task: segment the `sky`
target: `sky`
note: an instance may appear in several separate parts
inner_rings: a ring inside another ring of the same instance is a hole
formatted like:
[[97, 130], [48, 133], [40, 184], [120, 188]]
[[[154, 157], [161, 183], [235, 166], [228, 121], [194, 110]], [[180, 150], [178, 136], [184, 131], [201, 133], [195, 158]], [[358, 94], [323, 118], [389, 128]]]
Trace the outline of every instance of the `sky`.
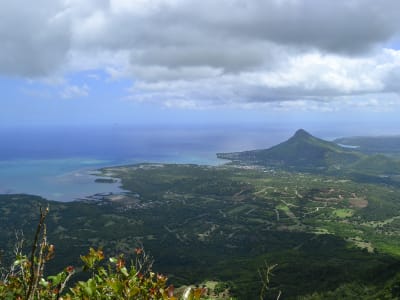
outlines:
[[312, 122], [324, 126], [352, 124], [370, 131], [374, 129], [399, 133], [398, 118], [400, 111], [400, 21], [398, 17], [400, 0], [217, 0], [62, 0], [12, 1], [0, 0], [0, 124], [2, 128], [27, 126], [145, 124], [246, 124], [257, 123], [300, 124]]

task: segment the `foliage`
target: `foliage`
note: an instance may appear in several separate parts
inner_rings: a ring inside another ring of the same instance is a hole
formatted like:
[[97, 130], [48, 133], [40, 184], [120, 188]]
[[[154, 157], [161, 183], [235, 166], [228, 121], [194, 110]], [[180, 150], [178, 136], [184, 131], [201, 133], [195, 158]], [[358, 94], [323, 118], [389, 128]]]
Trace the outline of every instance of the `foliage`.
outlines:
[[[327, 295], [342, 286], [353, 283], [368, 287], [375, 286], [379, 289], [399, 271], [400, 239], [400, 217], [399, 186], [381, 185], [372, 178], [369, 184], [356, 182], [344, 175], [333, 176], [272, 170], [268, 167], [232, 166], [220, 166], [216, 167], [188, 165], [140, 164], [104, 169], [104, 174], [120, 178], [126, 193], [115, 195], [96, 195], [86, 200], [63, 203], [52, 202], [29, 195], [0, 195], [0, 244], [2, 249], [12, 249], [14, 229], [23, 229], [27, 237], [34, 236], [34, 224], [38, 207], [50, 203], [52, 212], [47, 219], [49, 239], [57, 245], [57, 257], [45, 264], [48, 274], [56, 274], [66, 265], [80, 265], [79, 256], [89, 248], [100, 249], [117, 259], [122, 252], [128, 258], [133, 246], [143, 244], [157, 259], [153, 267], [167, 276], [177, 286], [193, 283], [218, 282], [217, 290], [229, 285], [229, 294], [241, 299], [257, 299], [262, 285], [256, 271], [266, 260], [279, 264], [271, 278], [268, 296], [275, 297], [281, 289], [283, 299], [293, 299], [310, 294]], [[5, 250], [2, 262], [11, 261], [11, 255]], [[75, 280], [81, 275], [77, 272], [71, 279]], [[355, 284], [353, 293], [360, 293]], [[110, 263], [107, 259], [100, 264]]]
[[379, 153], [399, 157], [400, 151], [400, 136], [381, 136], [349, 137], [336, 139], [334, 142], [339, 144], [350, 145], [357, 148], [357, 150], [367, 154], [374, 154]]
[[[154, 299], [173, 300], [178, 298], [173, 296], [174, 289], [172, 285], [166, 286], [167, 279], [164, 275], [156, 274], [148, 269], [144, 274], [140, 271], [141, 269], [138, 264], [128, 267], [123, 255], [116, 257], [110, 257], [108, 261], [103, 265], [104, 257], [103, 250], [96, 250], [91, 247], [89, 253], [81, 258], [84, 263], [84, 270], [90, 271], [93, 275], [86, 281], [80, 281], [72, 287], [68, 293], [64, 296], [64, 299], [131, 299]], [[136, 254], [141, 256], [136, 261], [141, 261], [146, 257], [142, 249], [136, 249]]]
[[[49, 210], [40, 210], [40, 218], [30, 256], [22, 254], [22, 248], [23, 240], [18, 241], [15, 251], [16, 257], [8, 272], [2, 274], [0, 282], [0, 299], [54, 300], [101, 299], [107, 300], [130, 299], [146, 300], [150, 299], [175, 300], [179, 299], [174, 294], [174, 285], [167, 285], [167, 277], [161, 274], [155, 273], [151, 269], [152, 261], [143, 248], [135, 248], [136, 259], [128, 264], [123, 254], [106, 260], [103, 250], [90, 248], [89, 253], [80, 257], [84, 264], [82, 269], [90, 273], [89, 279], [83, 281], [79, 281], [68, 287], [69, 280], [76, 273], [74, 266], [69, 266], [55, 275], [45, 276], [44, 268], [46, 263], [53, 258], [55, 249], [54, 245], [48, 244], [45, 219]], [[188, 288], [185, 292], [182, 299], [187, 300], [199, 300], [206, 291], [202, 288]]]

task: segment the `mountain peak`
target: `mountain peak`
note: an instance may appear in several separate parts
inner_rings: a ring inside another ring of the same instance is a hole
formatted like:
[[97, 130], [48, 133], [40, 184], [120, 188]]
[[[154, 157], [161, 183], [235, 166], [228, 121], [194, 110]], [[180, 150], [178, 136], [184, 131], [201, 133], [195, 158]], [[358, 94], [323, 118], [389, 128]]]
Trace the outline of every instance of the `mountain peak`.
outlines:
[[300, 171], [316, 171], [327, 170], [337, 165], [344, 166], [359, 160], [360, 156], [350, 151], [347, 151], [334, 143], [313, 136], [303, 129], [298, 129], [290, 139], [268, 149], [264, 149], [251, 151], [247, 151], [224, 155], [224, 158], [232, 159], [258, 165], [283, 168]]
[[293, 137], [303, 138], [307, 137], [311, 137], [312, 135], [303, 129], [300, 129], [296, 131]]

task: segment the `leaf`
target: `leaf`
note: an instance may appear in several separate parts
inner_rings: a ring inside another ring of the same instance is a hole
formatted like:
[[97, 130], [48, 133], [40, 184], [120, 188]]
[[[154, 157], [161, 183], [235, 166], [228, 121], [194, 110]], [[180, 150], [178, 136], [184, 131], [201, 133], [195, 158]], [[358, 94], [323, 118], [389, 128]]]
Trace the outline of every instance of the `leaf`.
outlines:
[[193, 289], [191, 287], [187, 287], [189, 288], [186, 288], [183, 294], [183, 295], [182, 299], [185, 300], [191, 300], [195, 299], [192, 297], [194, 296]]
[[114, 257], [110, 257], [109, 260], [110, 262], [115, 264], [116, 262], [117, 264], [118, 259]]
[[48, 281], [47, 281], [43, 278], [41, 278], [39, 282], [39, 286], [40, 285], [46, 288], [50, 285]]
[[91, 288], [89, 286], [85, 286], [84, 289], [85, 294], [89, 296], [92, 296], [93, 292]]
[[64, 277], [64, 272], [63, 272], [61, 273], [60, 273], [54, 276], [48, 276], [47, 279], [50, 280], [53, 286], [56, 286], [60, 284]]
[[132, 287], [134, 288], [131, 288], [130, 292], [130, 296], [134, 296], [140, 293], [140, 288], [136, 287]]
[[124, 267], [120, 269], [121, 273], [127, 277], [129, 276], [129, 272], [128, 274], [126, 267]]
[[193, 295], [195, 300], [196, 300], [200, 299], [202, 295], [204, 290], [201, 288], [197, 288], [196, 290], [195, 288]]

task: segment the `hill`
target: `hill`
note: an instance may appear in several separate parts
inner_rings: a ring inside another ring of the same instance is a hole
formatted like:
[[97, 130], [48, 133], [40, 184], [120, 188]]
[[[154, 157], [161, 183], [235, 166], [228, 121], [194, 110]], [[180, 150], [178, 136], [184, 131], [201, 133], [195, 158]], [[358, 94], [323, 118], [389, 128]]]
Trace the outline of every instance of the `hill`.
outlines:
[[400, 136], [365, 136], [345, 137], [334, 140], [335, 143], [357, 147], [358, 151], [368, 154], [383, 154], [391, 156], [400, 156]]
[[[335, 175], [348, 177], [359, 182], [371, 182], [392, 184], [399, 185], [400, 166], [400, 162], [394, 155], [376, 154], [372, 151], [359, 151], [359, 148], [350, 147], [321, 139], [313, 136], [301, 128], [288, 140], [268, 149], [229, 153], [220, 153], [216, 155], [220, 158], [231, 160], [233, 164], [255, 165], [267, 168], [279, 169], [289, 171], [304, 172]], [[344, 138], [336, 141], [346, 143], [353, 140]], [[355, 143], [350, 143], [350, 145], [355, 145]], [[390, 148], [392, 152], [394, 148]]]
[[379, 174], [382, 176], [396, 175], [400, 169], [400, 162], [389, 157], [381, 154], [377, 154], [375, 155], [370, 155], [360, 159], [351, 166], [353, 169], [366, 174]]
[[347, 165], [355, 162], [363, 157], [362, 153], [342, 147], [335, 143], [323, 140], [313, 136], [301, 128], [289, 139], [282, 143], [268, 149], [256, 150], [231, 153], [217, 153], [218, 158], [233, 160], [231, 161], [270, 167], [275, 167], [298, 171], [317, 171], [333, 169], [339, 169]]

